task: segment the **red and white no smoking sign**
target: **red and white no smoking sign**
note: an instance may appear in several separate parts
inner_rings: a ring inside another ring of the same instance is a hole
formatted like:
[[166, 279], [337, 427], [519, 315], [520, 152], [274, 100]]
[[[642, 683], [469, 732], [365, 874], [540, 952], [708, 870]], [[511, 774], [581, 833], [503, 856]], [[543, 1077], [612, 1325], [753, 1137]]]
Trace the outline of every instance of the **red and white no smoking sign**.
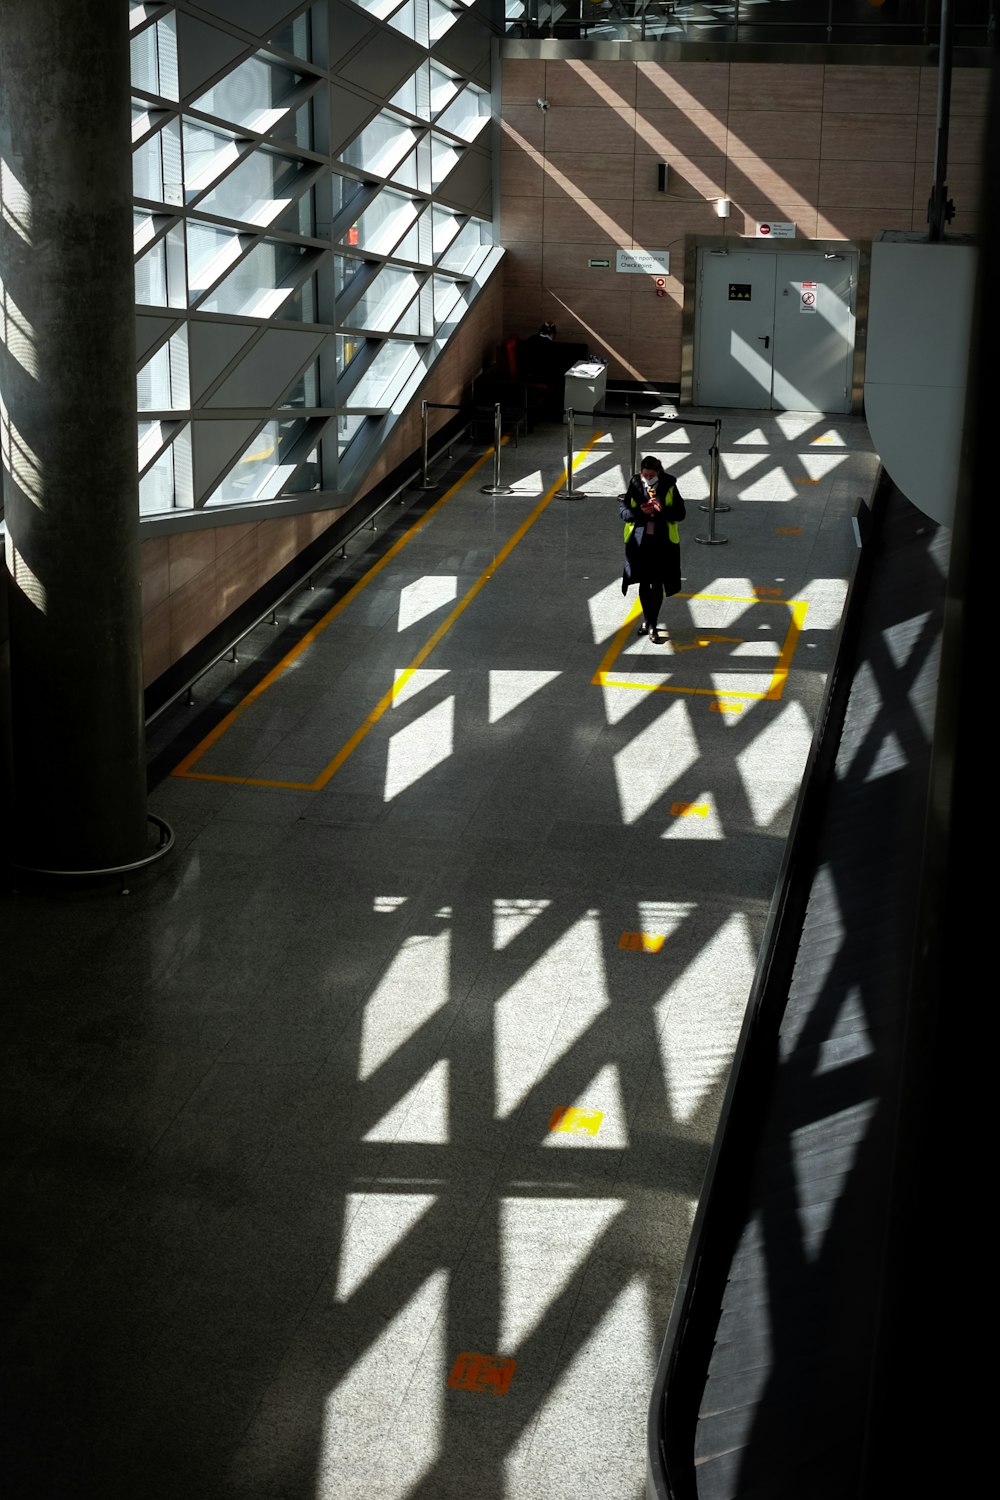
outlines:
[[805, 281], [800, 284], [800, 312], [805, 313], [814, 313], [818, 310], [816, 306], [817, 298], [817, 283], [810, 281]]

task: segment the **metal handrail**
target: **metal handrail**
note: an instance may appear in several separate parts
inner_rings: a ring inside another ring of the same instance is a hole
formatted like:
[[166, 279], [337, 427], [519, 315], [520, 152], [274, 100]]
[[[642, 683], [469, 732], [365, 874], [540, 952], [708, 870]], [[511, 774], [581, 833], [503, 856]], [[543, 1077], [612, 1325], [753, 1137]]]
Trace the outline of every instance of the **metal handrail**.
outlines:
[[[339, 539], [309, 570], [290, 585], [249, 624], [231, 639], [223, 648], [158, 706], [145, 720], [147, 727], [186, 693], [189, 706], [194, 703], [193, 690], [198, 681], [227, 656], [234, 662], [238, 660], [236, 650], [240, 642], [269, 617], [272, 624], [277, 624], [277, 611], [286, 600], [304, 588], [314, 589], [313, 577], [337, 554], [345, 558], [347, 544], [361, 531], [369, 527], [375, 532], [375, 518], [405, 490], [423, 486], [414, 486], [412, 472], [348, 532]], [[473, 427], [475, 419], [471, 418], [459, 428], [436, 450], [435, 458], [447, 451], [449, 457], [456, 441]], [[426, 468], [422, 461], [419, 472], [422, 476]]]

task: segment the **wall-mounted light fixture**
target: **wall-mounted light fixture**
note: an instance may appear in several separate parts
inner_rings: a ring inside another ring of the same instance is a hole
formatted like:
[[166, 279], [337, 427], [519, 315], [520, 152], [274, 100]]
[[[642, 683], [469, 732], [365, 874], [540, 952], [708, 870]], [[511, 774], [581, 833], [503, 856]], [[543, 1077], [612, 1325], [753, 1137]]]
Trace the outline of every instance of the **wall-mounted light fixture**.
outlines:
[[658, 190], [662, 192], [666, 191], [668, 176], [668, 165], [665, 163], [659, 163], [657, 167], [657, 180]]
[[538, 97], [536, 100], [537, 107], [543, 112], [548, 110], [549, 106], [549, 100], [545, 97]]
[[715, 203], [715, 210], [718, 217], [722, 219], [729, 218], [731, 211], [731, 201], [727, 198], [718, 198]]

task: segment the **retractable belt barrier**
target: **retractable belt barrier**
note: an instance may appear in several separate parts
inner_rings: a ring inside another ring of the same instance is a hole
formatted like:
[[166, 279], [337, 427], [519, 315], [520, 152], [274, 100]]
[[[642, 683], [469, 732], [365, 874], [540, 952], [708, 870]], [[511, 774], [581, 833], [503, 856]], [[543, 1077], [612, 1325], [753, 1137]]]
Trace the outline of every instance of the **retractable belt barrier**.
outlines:
[[[732, 507], [718, 502], [719, 462], [719, 447], [721, 439], [721, 419], [692, 419], [673, 414], [644, 420], [644, 427], [649, 428], [667, 423], [679, 423], [684, 426], [701, 426], [714, 428], [714, 441], [709, 451], [710, 463], [710, 491], [708, 503], [700, 503], [699, 508], [709, 514], [708, 535], [697, 535], [695, 540], [701, 544], [718, 545], [728, 543], [728, 537], [715, 534], [715, 519], [717, 512], [728, 512]], [[601, 422], [619, 420], [629, 420], [631, 425], [629, 474], [637, 472], [639, 413], [633, 410], [617, 412], [604, 410], [599, 413]], [[581, 498], [573, 490], [573, 461], [575, 448], [574, 409], [568, 409], [565, 414], [567, 433], [567, 486], [557, 494], [566, 498]]]

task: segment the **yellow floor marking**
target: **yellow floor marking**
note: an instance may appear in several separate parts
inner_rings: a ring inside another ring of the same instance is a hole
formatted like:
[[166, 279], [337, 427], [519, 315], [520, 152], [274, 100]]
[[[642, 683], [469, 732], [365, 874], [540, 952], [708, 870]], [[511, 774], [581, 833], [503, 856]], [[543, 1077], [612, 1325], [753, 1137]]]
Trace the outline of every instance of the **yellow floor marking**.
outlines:
[[778, 535], [792, 535], [796, 536], [803, 534], [803, 527], [779, 527], [775, 529]]
[[689, 802], [676, 801], [671, 804], [670, 811], [672, 816], [694, 816], [707, 817], [709, 810], [709, 804], [697, 804]]
[[[684, 686], [667, 683], [653, 683], [613, 677], [611, 671], [641, 610], [638, 601], [633, 605], [626, 619], [613, 638], [591, 682], [595, 686], [618, 687], [647, 692], [664, 692], [709, 697], [716, 701], [724, 698], [748, 701], [758, 700], [778, 701], [781, 697], [808, 608], [808, 602], [775, 600], [775, 606], [790, 611], [788, 629], [766, 691], [760, 692]], [[680, 599], [703, 600], [751, 605], [768, 604], [772, 602], [753, 598], [682, 593], [672, 597]]]
[[753, 591], [754, 596], [758, 598], [772, 597], [776, 598], [780, 598], [781, 594], [780, 588], [769, 586], [754, 586]]
[[549, 1123], [549, 1130], [554, 1132], [575, 1133], [584, 1133], [597, 1136], [603, 1117], [603, 1111], [585, 1109], [574, 1107], [559, 1107], [554, 1112]]
[[619, 949], [655, 953], [661, 951], [665, 942], [665, 935], [653, 933], [625, 931], [621, 934], [618, 945]]
[[819, 484], [820, 480], [816, 478], [798, 477], [793, 482], [799, 485], [812, 485]]
[[715, 701], [709, 704], [710, 711], [721, 713], [741, 713], [744, 706], [740, 703], [726, 703]]
[[[417, 534], [430, 519], [477, 471], [493, 453], [492, 446], [430, 507], [315, 625], [311, 627], [297, 643], [204, 738], [172, 771], [173, 776], [185, 776], [207, 751], [258, 698], [281, 677], [288, 668], [359, 595]], [[198, 779], [240, 782], [246, 779], [232, 776], [214, 776], [202, 773]], [[307, 787], [309, 783], [267, 782], [253, 780], [252, 784]]]
[[448, 1387], [478, 1393], [487, 1393], [500, 1396], [508, 1393], [517, 1363], [514, 1359], [463, 1351], [457, 1356], [448, 1379]]
[[[567, 479], [565, 468], [534, 509], [411, 661], [397, 676], [393, 684], [347, 742], [312, 782], [269, 780], [254, 777], [201, 773], [190, 769], [246, 708], [283, 673], [286, 668], [386, 565], [441, 506], [460, 489], [493, 452], [492, 447], [447, 491], [323, 618], [230, 713], [171, 774], [177, 776], [238, 784], [302, 790], [322, 790], [391, 706], [413, 676], [542, 514]], [[573, 466], [576, 470], [604, 434], [595, 431], [588, 443], [574, 457]]]
[[735, 637], [714, 633], [706, 633], [693, 640], [684, 642], [680, 641], [674, 641], [674, 652], [680, 652], [707, 647], [712, 644], [721, 643], [744, 644], [744, 638]]

